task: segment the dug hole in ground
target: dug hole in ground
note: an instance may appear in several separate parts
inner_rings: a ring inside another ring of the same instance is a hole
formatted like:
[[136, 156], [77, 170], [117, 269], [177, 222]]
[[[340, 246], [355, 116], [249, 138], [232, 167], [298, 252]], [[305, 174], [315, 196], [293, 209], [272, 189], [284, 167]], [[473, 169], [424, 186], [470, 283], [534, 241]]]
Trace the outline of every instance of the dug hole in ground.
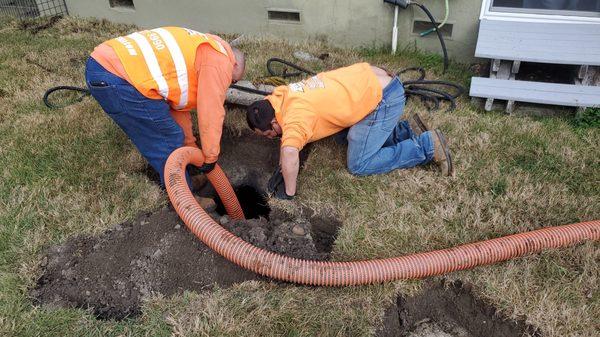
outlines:
[[[212, 289], [216, 285], [223, 288], [248, 280], [268, 280], [235, 265], [211, 250], [188, 231], [170, 205], [150, 214], [143, 214], [133, 221], [119, 224], [98, 237], [78, 236], [61, 245], [48, 248], [42, 263], [43, 273], [31, 295], [39, 304], [50, 307], [75, 307], [89, 309], [100, 319], [121, 319], [135, 317], [140, 314], [143, 298], [155, 294], [168, 296], [188, 290], [200, 292]], [[197, 193], [211, 216], [233, 233], [253, 245], [287, 256], [311, 260], [328, 260], [335, 240], [337, 230], [342, 224], [330, 214], [318, 214], [307, 208], [296, 214], [292, 214], [269, 203], [263, 189], [276, 165], [279, 157], [277, 142], [257, 137], [249, 132], [239, 132], [226, 129], [223, 135], [221, 165], [231, 182], [248, 220], [234, 222], [226, 216], [223, 205], [209, 183]], [[510, 320], [497, 313], [495, 309], [475, 297], [469, 286], [458, 283], [431, 283], [420, 295], [407, 298], [400, 296], [386, 312], [383, 326], [377, 328], [377, 336], [412, 336], [447, 337], [540, 335], [535, 327]], [[280, 286], [293, 287], [298, 286], [279, 282]]]

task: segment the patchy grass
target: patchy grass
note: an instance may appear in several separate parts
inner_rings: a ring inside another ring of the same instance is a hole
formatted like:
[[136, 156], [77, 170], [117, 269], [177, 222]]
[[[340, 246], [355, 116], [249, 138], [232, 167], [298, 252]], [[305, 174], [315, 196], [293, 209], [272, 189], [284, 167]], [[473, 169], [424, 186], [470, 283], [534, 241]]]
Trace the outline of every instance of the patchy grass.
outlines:
[[[135, 27], [67, 18], [35, 34], [21, 30], [15, 22], [4, 21], [0, 29], [0, 209], [0, 335], [7, 336], [167, 336], [252, 335], [275, 336], [361, 336], [373, 333], [387, 304], [397, 292], [414, 293], [420, 289], [421, 281], [409, 281], [377, 286], [330, 289], [252, 282], [201, 294], [188, 293], [172, 298], [152, 298], [147, 301], [142, 318], [122, 322], [98, 321], [84, 310], [41, 308], [32, 304], [26, 293], [39, 276], [39, 261], [43, 249], [80, 233], [98, 233], [141, 212], [152, 210], [168, 202], [165, 194], [143, 176], [144, 161], [124, 135], [91, 99], [62, 110], [49, 110], [40, 102], [45, 88], [63, 84], [83, 85], [83, 63], [94, 46], [108, 38], [132, 31]], [[335, 244], [334, 259], [341, 260], [387, 257], [440, 248], [548, 226], [600, 218], [600, 131], [597, 124], [597, 109], [585, 114], [586, 122], [571, 118], [514, 117], [478, 111], [462, 98], [455, 113], [423, 113], [430, 125], [441, 128], [448, 136], [456, 163], [457, 175], [449, 180], [440, 176], [434, 167], [417, 168], [366, 178], [352, 177], [345, 169], [344, 149], [328, 140], [317, 143], [300, 179], [300, 195], [294, 203], [279, 202], [292, 209], [301, 204], [335, 213], [345, 222]], [[451, 274], [447, 277], [473, 282], [479, 294], [511, 317], [526, 316], [528, 322], [541, 328], [545, 336], [597, 336], [600, 312], [600, 255], [597, 242], [571, 248], [552, 251], [491, 266]], [[293, 50], [302, 50], [318, 55], [326, 52], [332, 55], [325, 62], [302, 64], [318, 71], [365, 60], [392, 70], [419, 64], [433, 69], [431, 76], [468, 83], [470, 73], [465, 66], [453, 64], [448, 74], [441, 76], [441, 58], [409, 50], [393, 57], [385, 50], [342, 50], [317, 41], [290, 43], [270, 38], [244, 40], [240, 47], [248, 53], [249, 79], [265, 75], [264, 64], [269, 57], [292, 59]], [[231, 111], [226, 118], [229, 126], [246, 127], [240, 111]], [[410, 101], [406, 115], [425, 109], [418, 101]]]
[[587, 108], [582, 113], [577, 115], [573, 120], [573, 126], [580, 128], [600, 128], [600, 108]]

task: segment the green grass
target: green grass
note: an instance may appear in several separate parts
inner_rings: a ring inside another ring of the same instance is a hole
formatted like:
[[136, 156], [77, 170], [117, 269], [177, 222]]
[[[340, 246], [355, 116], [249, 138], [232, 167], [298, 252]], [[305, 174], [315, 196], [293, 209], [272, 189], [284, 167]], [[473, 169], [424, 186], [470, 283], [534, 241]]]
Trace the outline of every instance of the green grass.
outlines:
[[574, 127], [583, 129], [590, 128], [600, 128], [600, 108], [588, 108], [574, 118], [572, 123]]
[[[188, 293], [170, 298], [149, 298], [139, 319], [118, 322], [97, 320], [84, 310], [37, 307], [27, 295], [40, 273], [39, 262], [45, 248], [82, 233], [97, 234], [143, 211], [151, 211], [168, 202], [166, 196], [142, 174], [145, 163], [128, 140], [91, 99], [62, 110], [49, 110], [40, 102], [45, 88], [62, 84], [83, 85], [83, 64], [92, 47], [108, 38], [134, 30], [134, 27], [68, 18], [35, 35], [19, 29], [17, 23], [4, 21], [0, 27], [0, 292], [0, 336], [208, 336], [212, 335], [269, 336], [361, 336], [373, 333], [387, 304], [400, 292], [411, 295], [420, 289], [422, 281], [408, 281], [376, 286], [335, 289], [283, 286], [267, 282], [252, 282], [200, 294]], [[386, 257], [441, 248], [548, 226], [600, 218], [600, 134], [597, 109], [590, 109], [578, 117], [518, 117], [479, 111], [463, 98], [454, 113], [433, 112], [429, 115], [418, 101], [409, 101], [407, 115], [419, 111], [431, 126], [438, 127], [448, 135], [456, 166], [456, 177], [443, 179], [432, 165], [373, 177], [359, 178], [347, 174], [343, 148], [328, 140], [317, 143], [299, 180], [300, 195], [294, 203], [283, 203], [292, 209], [300, 204], [338, 215], [344, 223], [335, 244], [334, 260]], [[600, 256], [598, 243], [587, 243], [576, 247], [551, 251], [491, 266], [451, 274], [446, 277], [474, 283], [477, 293], [511, 317], [527, 316], [527, 321], [541, 328], [545, 336], [597, 336], [600, 307]], [[317, 55], [327, 52], [332, 56], [323, 63], [308, 63], [303, 65], [320, 71], [364, 60], [395, 70], [410, 66], [429, 67], [429, 77], [458, 81], [467, 87], [471, 75], [467, 67], [453, 62], [447, 74], [442, 75], [441, 57], [408, 49], [393, 57], [384, 49], [343, 50], [316, 41], [293, 43], [266, 38], [244, 40], [241, 47], [248, 55], [248, 77], [253, 79], [265, 74], [264, 62], [271, 57], [291, 58], [294, 50], [303, 50]], [[245, 123], [239, 111], [231, 111], [226, 118], [229, 126], [243, 128]], [[31, 61], [53, 71], [48, 72]]]

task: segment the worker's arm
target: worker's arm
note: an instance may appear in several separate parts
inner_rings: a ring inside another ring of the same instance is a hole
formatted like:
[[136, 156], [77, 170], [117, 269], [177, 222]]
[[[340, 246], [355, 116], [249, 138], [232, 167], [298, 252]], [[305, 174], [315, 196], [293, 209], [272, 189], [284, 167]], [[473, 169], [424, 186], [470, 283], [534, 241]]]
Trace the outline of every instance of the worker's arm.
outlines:
[[285, 193], [289, 196], [294, 196], [296, 193], [297, 182], [297, 178], [299, 170], [299, 151], [297, 148], [289, 146], [282, 146], [280, 153], [280, 163], [282, 174], [284, 179], [285, 187]]
[[299, 169], [299, 152], [309, 141], [313, 134], [314, 124], [316, 120], [311, 109], [305, 108], [296, 108], [287, 114], [282, 130], [283, 130], [280, 154], [280, 164], [281, 170], [284, 180], [286, 196], [295, 196], [297, 188], [297, 180]]
[[232, 69], [233, 67], [227, 57], [221, 54], [210, 47], [206, 46], [209, 50], [204, 53], [203, 60], [197, 67], [198, 78], [197, 99], [197, 111], [199, 132], [202, 150], [206, 163], [213, 163], [217, 161], [219, 154], [223, 123], [225, 115], [224, 103], [226, 96], [226, 92], [232, 80]]
[[196, 143], [196, 138], [193, 133], [192, 118], [191, 114], [189, 110], [175, 110], [171, 109], [171, 116], [181, 128], [184, 134], [184, 146], [198, 147]]

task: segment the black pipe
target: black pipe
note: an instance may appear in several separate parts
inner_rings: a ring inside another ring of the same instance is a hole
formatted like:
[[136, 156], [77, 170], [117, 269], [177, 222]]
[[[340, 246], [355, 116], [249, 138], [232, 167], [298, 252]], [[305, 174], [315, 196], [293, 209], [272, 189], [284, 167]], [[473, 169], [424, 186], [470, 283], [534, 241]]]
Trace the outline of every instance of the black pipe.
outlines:
[[417, 6], [422, 10], [423, 10], [430, 20], [435, 28], [434, 30], [436, 31], [439, 40], [441, 45], [444, 57], [444, 66], [443, 73], [445, 73], [448, 67], [449, 62], [448, 57], [448, 55], [444, 39], [439, 29], [437, 29], [437, 23], [434, 17], [431, 13], [427, 8], [427, 7], [419, 3], [415, 2], [412, 2], [409, 4]]

